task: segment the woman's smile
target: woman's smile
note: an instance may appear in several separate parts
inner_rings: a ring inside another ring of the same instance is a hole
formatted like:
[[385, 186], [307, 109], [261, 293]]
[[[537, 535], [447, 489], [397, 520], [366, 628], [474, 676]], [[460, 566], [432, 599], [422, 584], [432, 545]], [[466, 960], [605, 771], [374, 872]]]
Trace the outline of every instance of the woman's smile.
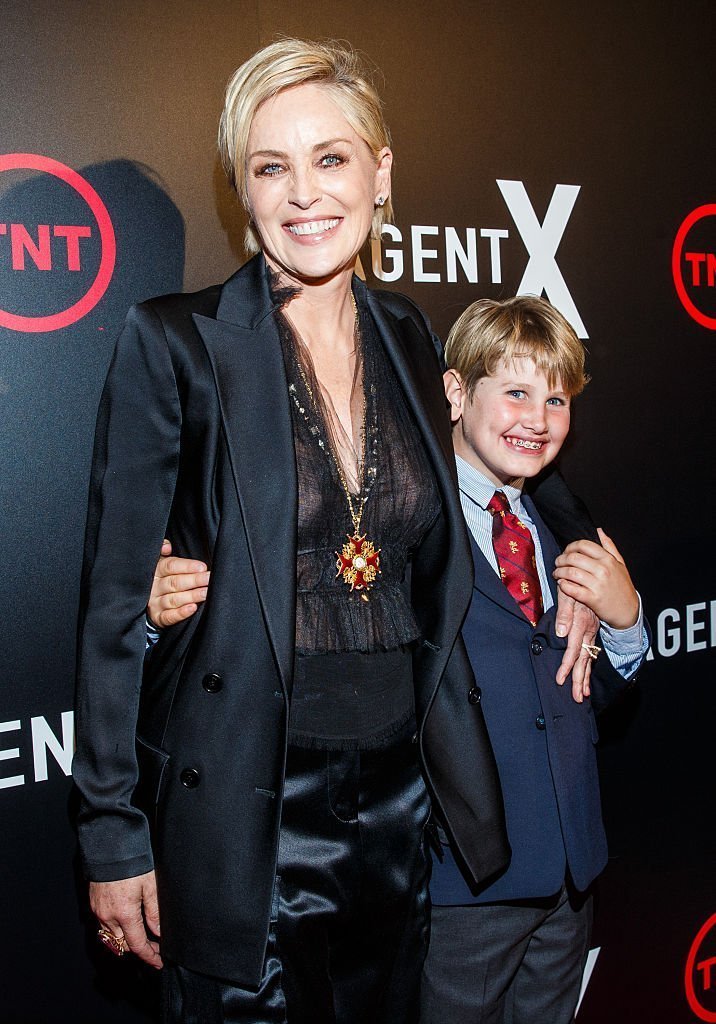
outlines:
[[392, 154], [386, 147], [376, 156], [351, 125], [325, 85], [305, 84], [287, 89], [264, 102], [254, 115], [249, 136], [247, 163], [248, 198], [251, 217], [267, 259], [276, 268], [301, 281], [322, 280], [343, 272], [352, 273], [355, 260], [369, 233], [378, 196], [388, 197]]

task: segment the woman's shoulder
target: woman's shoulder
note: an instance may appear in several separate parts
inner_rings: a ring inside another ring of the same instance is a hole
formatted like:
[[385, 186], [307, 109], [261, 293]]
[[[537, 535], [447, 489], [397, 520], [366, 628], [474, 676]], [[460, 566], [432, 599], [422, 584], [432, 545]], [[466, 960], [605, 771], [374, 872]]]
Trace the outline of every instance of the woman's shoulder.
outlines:
[[370, 295], [383, 309], [391, 314], [397, 319], [410, 319], [425, 340], [434, 350], [441, 367], [443, 366], [443, 345], [433, 330], [428, 316], [418, 304], [408, 296], [398, 292], [380, 289], [370, 289]]
[[385, 289], [378, 289], [370, 288], [370, 295], [383, 307], [395, 315], [401, 317], [409, 316], [417, 322], [430, 330], [430, 322], [428, 316], [417, 303], [405, 294]]
[[144, 314], [157, 317], [164, 323], [180, 322], [188, 320], [195, 314], [211, 317], [215, 316], [223, 285], [217, 284], [195, 292], [177, 293], [172, 293], [154, 297], [137, 304], [134, 308], [140, 316]]

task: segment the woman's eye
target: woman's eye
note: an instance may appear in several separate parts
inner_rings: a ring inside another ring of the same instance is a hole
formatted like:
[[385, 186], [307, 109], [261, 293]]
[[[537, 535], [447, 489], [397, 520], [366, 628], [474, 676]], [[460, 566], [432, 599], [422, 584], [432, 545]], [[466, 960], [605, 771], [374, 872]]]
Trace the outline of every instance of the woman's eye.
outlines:
[[337, 153], [329, 153], [322, 156], [320, 162], [323, 167], [331, 168], [340, 166], [345, 163], [345, 159]]
[[275, 163], [269, 163], [258, 168], [258, 176], [269, 176], [267, 177], [275, 176], [281, 173], [282, 169], [282, 165]]

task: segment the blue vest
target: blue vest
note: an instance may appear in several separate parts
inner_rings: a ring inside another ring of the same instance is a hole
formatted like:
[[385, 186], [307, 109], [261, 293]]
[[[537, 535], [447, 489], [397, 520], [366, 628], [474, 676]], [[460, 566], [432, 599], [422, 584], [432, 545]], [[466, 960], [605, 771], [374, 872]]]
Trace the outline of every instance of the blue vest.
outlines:
[[[471, 603], [462, 632], [476, 678], [481, 704], [497, 763], [504, 799], [512, 858], [509, 867], [480, 890], [471, 889], [445, 840], [441, 845], [442, 859], [434, 855], [430, 897], [435, 905], [480, 903], [544, 897], [558, 892], [568, 871], [578, 890], [585, 890], [607, 863], [607, 846], [602, 822], [595, 747], [598, 736], [593, 710], [589, 701], [579, 704], [572, 699], [570, 680], [560, 687], [554, 681], [567, 642], [555, 636], [556, 593], [551, 582], [555, 604], [533, 628], [472, 539], [475, 580]], [[528, 498], [523, 501], [536, 525], [548, 574], [552, 570], [559, 548]]]

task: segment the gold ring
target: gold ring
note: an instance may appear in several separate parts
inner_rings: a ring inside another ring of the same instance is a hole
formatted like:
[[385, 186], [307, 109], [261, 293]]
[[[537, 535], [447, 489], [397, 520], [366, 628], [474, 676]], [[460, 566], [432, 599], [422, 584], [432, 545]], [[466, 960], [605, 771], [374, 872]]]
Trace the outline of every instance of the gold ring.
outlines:
[[602, 649], [602, 648], [596, 645], [592, 645], [582, 642], [581, 647], [586, 650], [591, 660], [595, 660], [598, 656]]
[[127, 949], [124, 936], [117, 936], [107, 928], [102, 925], [98, 930], [97, 935], [100, 941], [110, 952], [119, 957], [123, 956]]

